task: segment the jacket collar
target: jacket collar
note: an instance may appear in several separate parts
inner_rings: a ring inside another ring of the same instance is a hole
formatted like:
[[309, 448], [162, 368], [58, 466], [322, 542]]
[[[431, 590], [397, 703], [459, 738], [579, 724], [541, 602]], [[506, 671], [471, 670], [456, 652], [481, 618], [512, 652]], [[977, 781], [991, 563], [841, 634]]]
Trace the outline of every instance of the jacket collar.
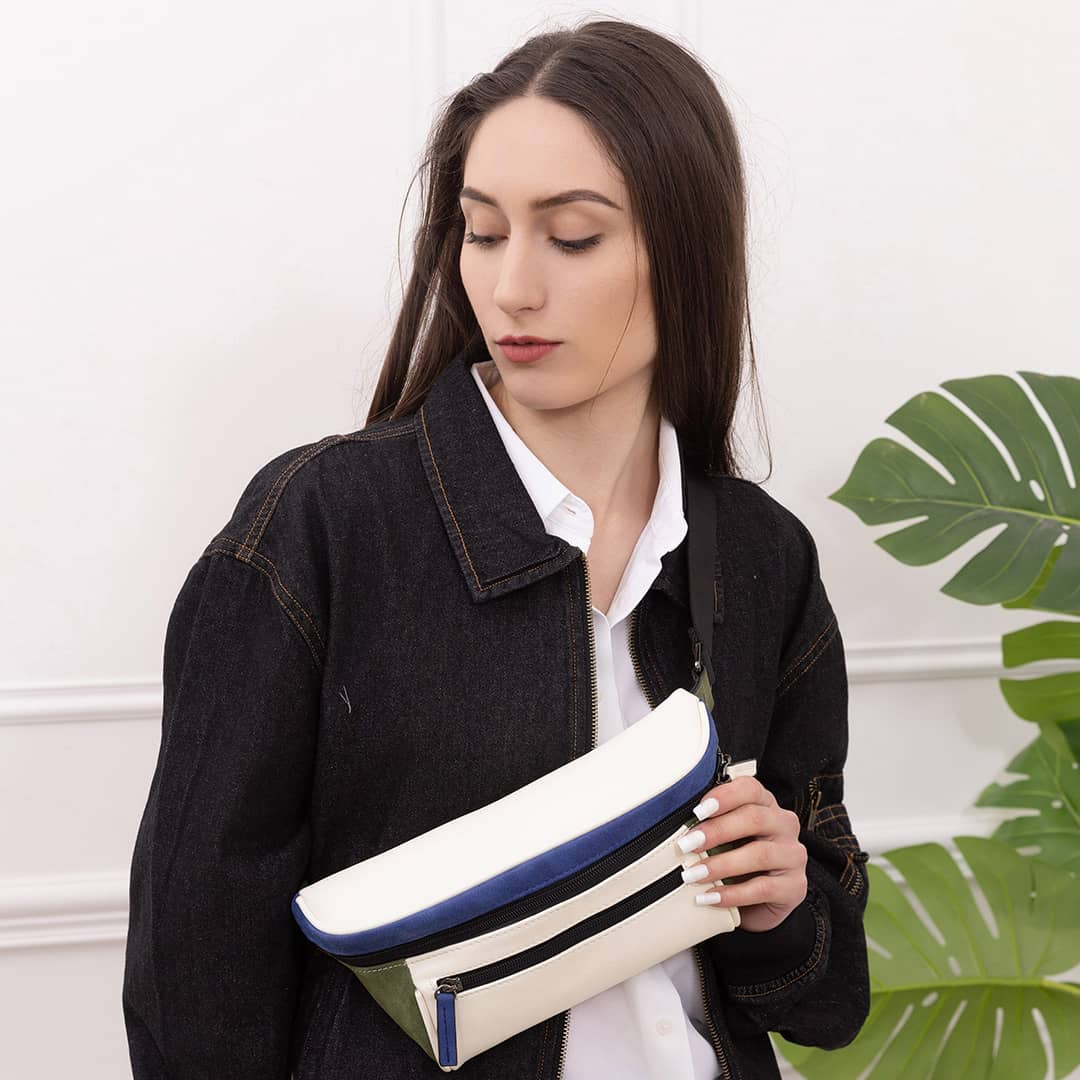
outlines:
[[[454, 357], [434, 380], [416, 417], [417, 439], [423, 466], [449, 540], [474, 603], [494, 598], [563, 569], [581, 554], [581, 549], [547, 532], [534, 504], [510, 458], [470, 369], [472, 363], [489, 358], [482, 338], [477, 338]], [[687, 604], [686, 540], [661, 558], [661, 569], [650, 588], [662, 591], [685, 608]]]

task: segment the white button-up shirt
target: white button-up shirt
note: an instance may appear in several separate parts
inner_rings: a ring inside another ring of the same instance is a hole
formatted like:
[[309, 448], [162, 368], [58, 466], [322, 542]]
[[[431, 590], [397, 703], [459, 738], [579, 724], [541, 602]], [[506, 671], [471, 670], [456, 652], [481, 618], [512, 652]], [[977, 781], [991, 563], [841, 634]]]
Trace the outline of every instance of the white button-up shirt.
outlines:
[[[601, 1075], [623, 1080], [715, 1080], [718, 1062], [707, 1035], [697, 969], [691, 949], [687, 949], [572, 1008], [563, 1080], [592, 1080]], [[679, 449], [674, 426], [662, 416], [659, 435], [659, 484], [650, 517], [635, 544], [607, 614], [592, 606], [598, 698], [598, 743], [604, 742], [646, 715], [651, 709], [634, 671], [628, 644], [628, 617], [661, 570], [661, 556], [681, 544], [688, 527], [683, 510]], [[595, 526], [590, 506], [558, 480], [521, 439], [503, 415], [487, 388], [500, 378], [493, 360], [473, 364], [471, 370], [509, 455], [547, 530], [587, 553]]]

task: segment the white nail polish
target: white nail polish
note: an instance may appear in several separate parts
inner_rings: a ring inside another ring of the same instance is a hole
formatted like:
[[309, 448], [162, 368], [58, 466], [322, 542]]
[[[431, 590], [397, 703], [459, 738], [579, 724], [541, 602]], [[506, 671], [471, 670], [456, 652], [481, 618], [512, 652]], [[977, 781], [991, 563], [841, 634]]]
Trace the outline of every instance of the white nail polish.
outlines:
[[709, 872], [708, 867], [702, 864], [698, 864], [682, 871], [682, 880], [686, 883], [690, 883], [702, 880], [708, 876]]
[[709, 892], [701, 893], [695, 896], [695, 903], [700, 906], [715, 905], [721, 903], [721, 897], [719, 892], [711, 891]]
[[694, 807], [693, 812], [699, 820], [703, 820], [715, 813], [718, 808], [718, 802], [715, 798], [711, 797]]
[[687, 854], [701, 847], [705, 842], [706, 837], [703, 831], [699, 830], [695, 830], [678, 840], [678, 846], [683, 853]]

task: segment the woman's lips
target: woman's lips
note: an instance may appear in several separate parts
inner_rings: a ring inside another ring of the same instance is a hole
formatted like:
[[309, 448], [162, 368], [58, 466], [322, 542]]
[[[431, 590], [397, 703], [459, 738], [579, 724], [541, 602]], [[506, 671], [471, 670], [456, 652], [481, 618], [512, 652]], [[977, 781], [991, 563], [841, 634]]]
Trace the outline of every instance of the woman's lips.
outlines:
[[560, 343], [516, 345], [500, 343], [500, 347], [507, 358], [516, 363], [528, 363], [538, 360], [556, 347]]

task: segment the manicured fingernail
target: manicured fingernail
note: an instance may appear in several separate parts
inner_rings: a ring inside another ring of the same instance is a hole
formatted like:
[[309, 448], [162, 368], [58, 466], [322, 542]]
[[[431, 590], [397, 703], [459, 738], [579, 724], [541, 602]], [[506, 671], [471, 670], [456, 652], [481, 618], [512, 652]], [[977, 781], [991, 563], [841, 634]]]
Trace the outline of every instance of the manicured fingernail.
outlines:
[[700, 906], [721, 904], [721, 896], [719, 892], [711, 891], [710, 892], [700, 893], [695, 896], [695, 903]]
[[719, 803], [715, 798], [711, 797], [694, 807], [693, 812], [699, 820], [703, 820], [717, 811]]
[[678, 840], [678, 845], [681, 851], [686, 854], [696, 850], [704, 844], [706, 839], [704, 832], [700, 830], [695, 830]]
[[707, 866], [703, 864], [699, 864], [686, 869], [682, 873], [682, 880], [686, 883], [696, 882], [708, 877], [709, 871]]

